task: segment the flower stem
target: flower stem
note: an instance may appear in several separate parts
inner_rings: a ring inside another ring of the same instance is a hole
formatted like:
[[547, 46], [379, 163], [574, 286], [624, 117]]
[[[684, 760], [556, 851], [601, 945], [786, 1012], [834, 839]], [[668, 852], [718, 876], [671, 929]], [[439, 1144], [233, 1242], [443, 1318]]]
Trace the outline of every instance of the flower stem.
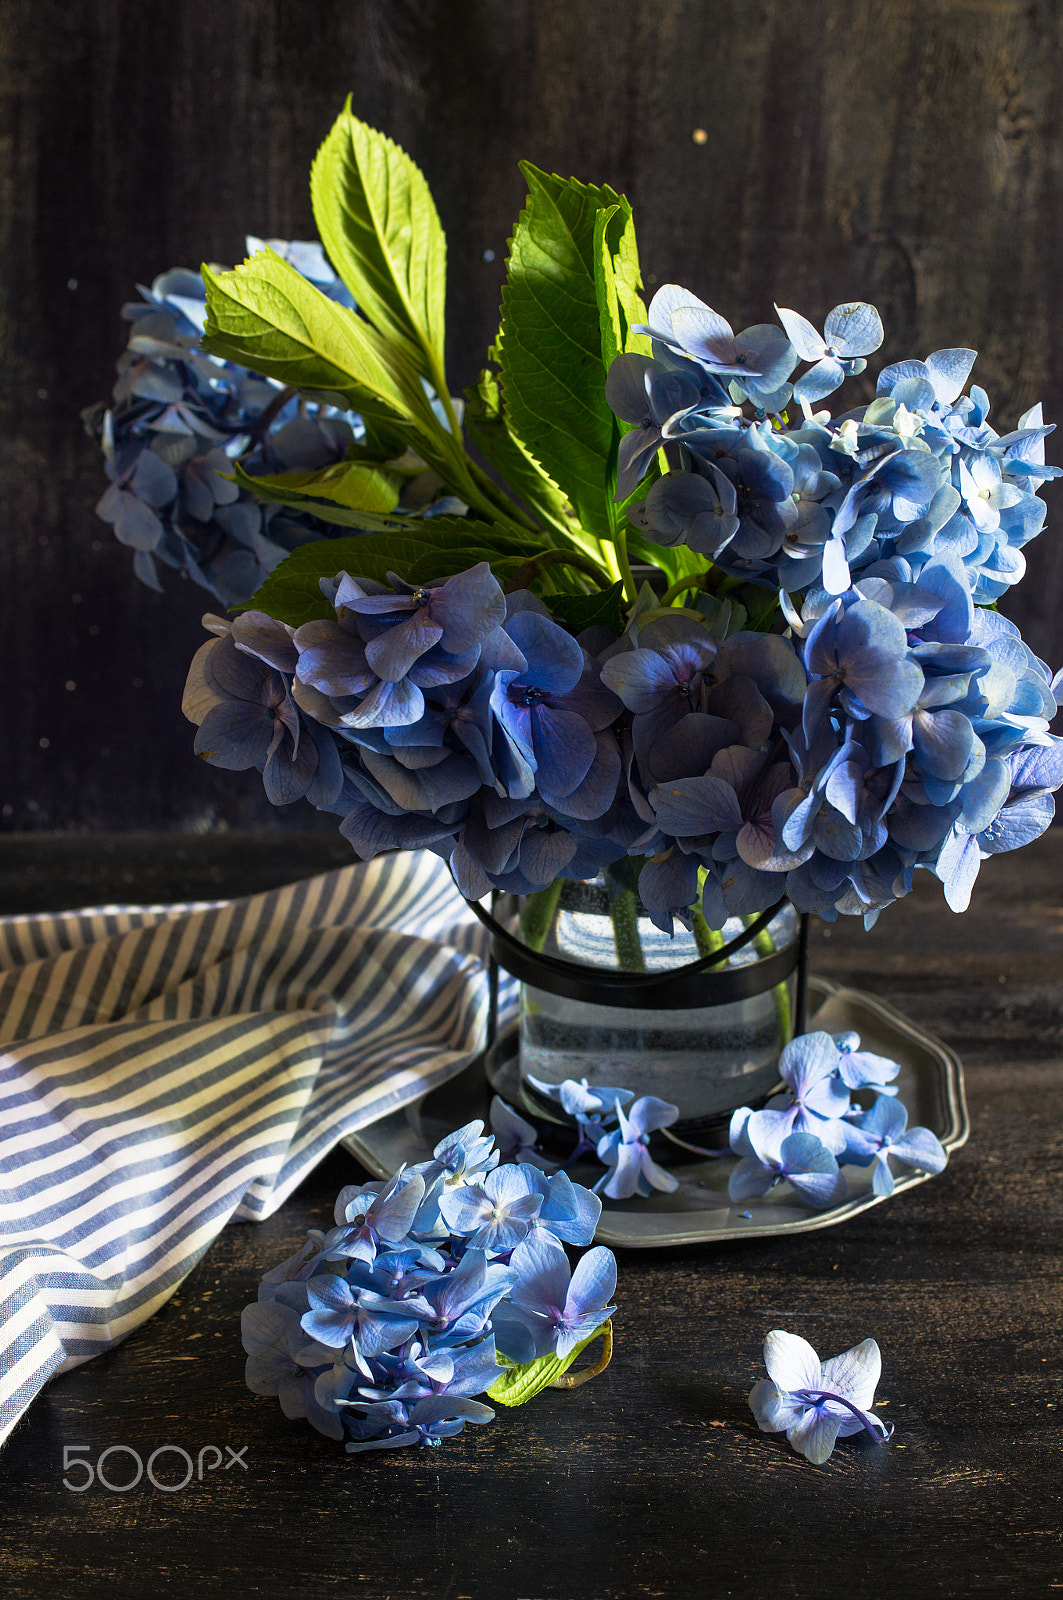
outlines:
[[562, 890], [562, 879], [557, 879], [545, 889], [532, 893], [524, 898], [521, 914], [521, 936], [524, 943], [531, 949], [541, 953], [553, 923]]
[[629, 605], [634, 605], [637, 598], [637, 590], [630, 565], [627, 548], [627, 531], [622, 518], [621, 523], [614, 531], [612, 544], [618, 569], [623, 581], [625, 597]]
[[[781, 1039], [784, 1045], [790, 1042], [793, 1036], [793, 1021], [790, 991], [788, 980], [784, 980], [772, 988], [772, 993]], [[766, 926], [754, 938], [752, 942], [758, 954], [765, 957], [776, 953], [777, 946], [769, 930]], [[741, 918], [747, 928], [755, 919], [753, 915]]]
[[549, 1386], [553, 1388], [571, 1390], [599, 1375], [610, 1363], [613, 1351], [613, 1341], [611, 1319], [599, 1330], [603, 1340], [603, 1348], [598, 1360], [595, 1364], [576, 1373], [567, 1373]]
[[634, 889], [628, 888], [620, 891], [610, 902], [610, 914], [613, 926], [613, 933], [618, 962], [621, 970], [641, 973], [646, 971], [645, 959], [638, 931], [637, 900]]
[[835, 1402], [846, 1408], [863, 1426], [874, 1440], [887, 1439], [893, 1434], [893, 1425], [863, 1411], [845, 1397], [828, 1391], [814, 1390], [795, 1391], [793, 1398], [818, 1406], [825, 1401]]
[[593, 559], [575, 550], [563, 550], [554, 548], [543, 551], [532, 557], [519, 568], [508, 584], [506, 592], [511, 593], [527, 587], [549, 567], [556, 564], [567, 565], [592, 577], [601, 591], [611, 587], [611, 578]]
[[692, 930], [699, 958], [713, 954], [724, 946], [725, 941], [722, 932], [710, 928], [704, 915], [700, 908], [695, 908], [692, 912]]

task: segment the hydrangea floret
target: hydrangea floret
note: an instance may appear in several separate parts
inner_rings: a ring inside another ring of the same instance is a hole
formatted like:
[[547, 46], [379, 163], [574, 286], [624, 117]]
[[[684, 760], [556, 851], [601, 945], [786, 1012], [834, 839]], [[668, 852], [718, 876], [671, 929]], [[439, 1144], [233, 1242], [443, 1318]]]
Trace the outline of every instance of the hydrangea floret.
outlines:
[[[739, 1158], [729, 1177], [728, 1190], [732, 1202], [764, 1197], [781, 1182], [787, 1182], [804, 1204], [816, 1209], [829, 1209], [846, 1198], [849, 1189], [842, 1167], [849, 1164], [864, 1168], [874, 1165], [872, 1192], [882, 1199], [894, 1191], [895, 1181], [889, 1157], [926, 1174], [938, 1174], [947, 1164], [947, 1154], [936, 1135], [925, 1127], [907, 1128], [907, 1111], [897, 1098], [898, 1063], [860, 1049], [859, 1036], [850, 1031], [837, 1035], [819, 1031], [795, 1037], [783, 1050], [778, 1068], [786, 1089], [760, 1110], [742, 1106], [731, 1116], [730, 1151]], [[861, 1092], [875, 1095], [871, 1106], [865, 1107], [853, 1096]]]
[[[570, 877], [635, 888], [657, 926], [718, 929], [789, 899], [800, 912], [874, 919], [925, 871], [936, 874], [954, 911], [966, 908], [982, 859], [1025, 844], [1048, 825], [1063, 776], [1063, 742], [1050, 728], [1062, 687], [995, 606], [1024, 573], [1024, 548], [1043, 526], [1048, 426], [1036, 406], [999, 434], [965, 348], [867, 369], [886, 337], [876, 309], [858, 299], [833, 307], [820, 325], [790, 308], [739, 331], [689, 290], [668, 283], [643, 305], [631, 209], [621, 195], [524, 166], [529, 196], [511, 243], [499, 336], [477, 385], [452, 397], [443, 364], [443, 235], [423, 177], [407, 156], [345, 110], [316, 160], [312, 198], [327, 259], [262, 248], [231, 272], [204, 267], [205, 312], [190, 367], [215, 395], [249, 371], [262, 394], [286, 385], [314, 429], [361, 417], [336, 459], [255, 477], [240, 456], [208, 481], [241, 512], [330, 519], [349, 536], [305, 541], [274, 568], [236, 619], [217, 619], [191, 670], [185, 702], [202, 760], [233, 769], [257, 768], [277, 804], [302, 796], [332, 813], [358, 856], [420, 846], [441, 855], [470, 899], [495, 890], [533, 896]], [[169, 458], [151, 427], [190, 414], [191, 397], [148, 393], [170, 355], [146, 344], [129, 367], [138, 407], [114, 481], [114, 516], [170, 504]], [[427, 518], [406, 505], [400, 462], [429, 474], [439, 497]], [[200, 291], [184, 280], [154, 290], [147, 313], [172, 320]], [[835, 415], [823, 403], [847, 385], [851, 393]], [[560, 331], [547, 345], [539, 337], [543, 315]], [[248, 435], [238, 404], [230, 425]]]
[[[351, 1453], [416, 1444], [436, 1445], [469, 1424], [489, 1423], [495, 1413], [478, 1394], [510, 1406], [524, 1403], [547, 1386], [571, 1387], [602, 1371], [611, 1354], [616, 1262], [606, 1247], [586, 1249], [572, 1270], [565, 1247], [591, 1245], [602, 1202], [560, 1171], [551, 1175], [525, 1161], [500, 1163], [494, 1138], [475, 1120], [439, 1141], [428, 1161], [400, 1168], [388, 1181], [346, 1187], [336, 1199], [334, 1227], [310, 1232], [303, 1248], [264, 1276], [257, 1299], [241, 1317], [249, 1387], [258, 1394], [276, 1395], [286, 1416], [304, 1418]], [[603, 1358], [573, 1375], [567, 1372], [584, 1348], [601, 1337]], [[493, 1117], [507, 1121], [500, 1101]]]
[[763, 1353], [768, 1377], [755, 1384], [748, 1401], [761, 1432], [785, 1432], [791, 1447], [815, 1465], [823, 1465], [832, 1453], [837, 1439], [865, 1432], [878, 1442], [890, 1438], [894, 1429], [871, 1411], [881, 1371], [881, 1355], [876, 1341], [869, 1338], [840, 1355], [823, 1362], [805, 1339], [783, 1330], [772, 1330], [765, 1339]]

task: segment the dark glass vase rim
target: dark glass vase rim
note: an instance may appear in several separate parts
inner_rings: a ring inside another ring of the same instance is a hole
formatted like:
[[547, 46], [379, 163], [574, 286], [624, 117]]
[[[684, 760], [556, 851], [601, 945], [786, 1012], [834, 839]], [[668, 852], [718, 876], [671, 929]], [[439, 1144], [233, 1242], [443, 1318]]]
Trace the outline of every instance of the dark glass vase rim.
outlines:
[[497, 965], [520, 981], [564, 998], [595, 1004], [658, 1010], [716, 1006], [751, 998], [776, 986], [798, 969], [799, 981], [804, 969], [807, 918], [799, 918], [797, 938], [776, 952], [743, 966], [717, 970], [765, 929], [787, 902], [785, 896], [754, 919], [741, 933], [712, 953], [676, 968], [647, 973], [587, 966], [531, 949], [473, 900], [466, 903], [492, 936], [491, 955]]

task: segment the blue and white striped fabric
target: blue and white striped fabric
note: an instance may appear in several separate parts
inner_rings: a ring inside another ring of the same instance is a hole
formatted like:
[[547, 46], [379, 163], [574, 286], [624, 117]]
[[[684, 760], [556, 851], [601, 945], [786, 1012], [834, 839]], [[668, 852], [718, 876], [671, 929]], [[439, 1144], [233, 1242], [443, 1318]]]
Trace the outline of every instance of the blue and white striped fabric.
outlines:
[[0, 919], [0, 1441], [50, 1376], [84, 1362], [122, 1339], [170, 1297], [228, 1220], [269, 1216], [336, 1142], [457, 1073], [481, 1047], [488, 1003], [481, 933], [438, 857], [421, 853], [385, 858], [241, 901], [181, 907], [104, 908], [67, 914]]

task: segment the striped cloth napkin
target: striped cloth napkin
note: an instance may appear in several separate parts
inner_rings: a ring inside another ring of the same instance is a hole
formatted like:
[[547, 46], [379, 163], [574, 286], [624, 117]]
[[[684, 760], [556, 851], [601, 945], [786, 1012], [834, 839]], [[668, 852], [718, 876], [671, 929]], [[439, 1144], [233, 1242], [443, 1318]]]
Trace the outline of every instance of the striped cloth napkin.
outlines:
[[483, 935], [438, 857], [424, 852], [383, 858], [240, 901], [186, 906], [110, 907], [64, 914], [0, 919], [0, 1441], [47, 1380], [116, 1344], [168, 1300], [228, 1220], [268, 1217], [337, 1141], [458, 1073], [482, 1045], [487, 1006]]

